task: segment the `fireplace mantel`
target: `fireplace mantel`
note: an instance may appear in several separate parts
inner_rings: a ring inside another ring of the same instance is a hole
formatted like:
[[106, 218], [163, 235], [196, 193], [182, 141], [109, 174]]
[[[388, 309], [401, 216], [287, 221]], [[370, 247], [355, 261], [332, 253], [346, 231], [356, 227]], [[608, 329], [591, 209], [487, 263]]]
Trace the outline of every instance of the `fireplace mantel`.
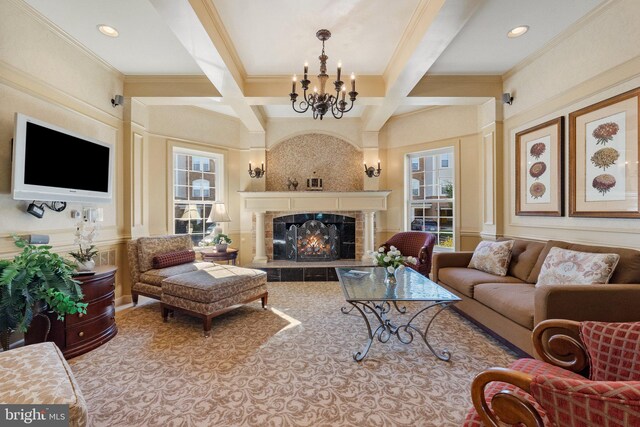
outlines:
[[275, 192], [239, 192], [243, 202], [243, 209], [256, 212], [278, 211], [283, 212], [316, 211], [356, 211], [373, 212], [387, 209], [387, 197], [391, 191], [365, 191], [343, 192], [311, 191]]
[[325, 191], [263, 192], [239, 192], [242, 199], [242, 207], [246, 210], [254, 212], [256, 217], [255, 230], [255, 251], [254, 263], [267, 263], [267, 258], [265, 248], [265, 213], [270, 211], [287, 212], [360, 211], [364, 212], [363, 260], [369, 251], [373, 250], [374, 238], [374, 215], [376, 211], [387, 211], [387, 198], [391, 191], [385, 190], [383, 191], [330, 192]]

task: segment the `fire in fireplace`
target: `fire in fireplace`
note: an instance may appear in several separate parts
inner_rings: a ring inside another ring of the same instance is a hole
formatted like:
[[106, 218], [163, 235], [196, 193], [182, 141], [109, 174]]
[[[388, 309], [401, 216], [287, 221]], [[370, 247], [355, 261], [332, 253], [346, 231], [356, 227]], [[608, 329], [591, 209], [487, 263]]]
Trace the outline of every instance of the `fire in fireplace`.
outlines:
[[337, 229], [335, 225], [326, 225], [320, 221], [316, 220], [308, 220], [300, 226], [293, 224], [286, 232], [286, 253], [288, 259], [299, 261], [327, 261], [334, 260], [339, 258], [339, 238]]

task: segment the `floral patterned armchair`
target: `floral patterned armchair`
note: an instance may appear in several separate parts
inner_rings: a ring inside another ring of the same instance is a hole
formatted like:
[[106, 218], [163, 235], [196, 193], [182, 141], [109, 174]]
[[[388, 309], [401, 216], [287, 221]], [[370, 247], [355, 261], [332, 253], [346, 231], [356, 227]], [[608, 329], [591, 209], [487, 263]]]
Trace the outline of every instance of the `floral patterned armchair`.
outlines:
[[396, 247], [400, 251], [403, 256], [414, 256], [417, 260], [417, 264], [409, 266], [429, 278], [431, 270], [431, 265], [434, 245], [436, 240], [435, 235], [429, 233], [418, 231], [399, 232], [393, 236], [386, 242], [381, 245], [387, 250], [392, 246]]
[[464, 423], [465, 427], [486, 426], [523, 425], [530, 427], [553, 426], [557, 427], [574, 426], [586, 427], [591, 426], [640, 426], [640, 322], [629, 323], [583, 322], [553, 319], [540, 322], [533, 331], [533, 344], [542, 360], [530, 359], [518, 359], [508, 368], [491, 368], [479, 374], [474, 380], [471, 391], [474, 407], [470, 410]]

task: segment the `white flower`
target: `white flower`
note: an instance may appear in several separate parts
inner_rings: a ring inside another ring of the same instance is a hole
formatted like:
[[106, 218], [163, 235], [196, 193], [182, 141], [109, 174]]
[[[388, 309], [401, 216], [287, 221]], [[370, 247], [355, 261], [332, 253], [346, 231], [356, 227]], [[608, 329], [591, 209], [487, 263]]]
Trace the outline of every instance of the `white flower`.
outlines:
[[390, 246], [390, 251], [395, 252], [397, 249], [395, 246]]
[[395, 269], [394, 268], [393, 266], [389, 266], [388, 265], [387, 270], [389, 273], [393, 273]]
[[405, 266], [401, 264], [401, 266], [400, 264], [397, 268], [397, 270], [402, 270], [406, 267]]
[[391, 258], [389, 256], [385, 256], [383, 259], [383, 261], [387, 263], [391, 261]]
[[379, 247], [378, 251], [379, 253], [383, 253], [385, 252], [385, 248], [383, 247]]
[[411, 256], [407, 257], [406, 261], [409, 263], [416, 265], [417, 263], [417, 259], [414, 257]]

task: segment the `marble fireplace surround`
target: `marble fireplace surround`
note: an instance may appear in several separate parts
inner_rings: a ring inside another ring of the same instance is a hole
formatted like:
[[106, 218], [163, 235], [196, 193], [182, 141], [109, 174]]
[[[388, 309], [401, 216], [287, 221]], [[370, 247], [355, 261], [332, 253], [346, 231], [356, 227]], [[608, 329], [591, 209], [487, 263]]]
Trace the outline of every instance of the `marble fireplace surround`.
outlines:
[[254, 213], [254, 224], [252, 229], [254, 257], [253, 263], [266, 263], [272, 258], [273, 244], [273, 218], [279, 216], [295, 213], [305, 213], [318, 212], [348, 215], [356, 218], [356, 257], [366, 260], [368, 252], [374, 250], [374, 220], [375, 212], [387, 210], [387, 198], [391, 191], [316, 192], [306, 191], [282, 192], [278, 191], [268, 192], [239, 192], [242, 200], [242, 208]]

